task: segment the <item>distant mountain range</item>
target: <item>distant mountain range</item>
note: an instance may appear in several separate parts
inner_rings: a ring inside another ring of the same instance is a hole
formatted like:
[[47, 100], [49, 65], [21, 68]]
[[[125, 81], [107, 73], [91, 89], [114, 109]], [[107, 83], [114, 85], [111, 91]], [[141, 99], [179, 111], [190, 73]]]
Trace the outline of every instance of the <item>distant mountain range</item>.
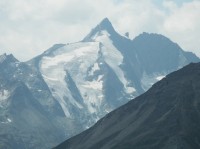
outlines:
[[26, 62], [20, 62], [12, 55], [3, 54], [0, 57], [0, 148], [49, 148], [87, 129], [108, 113], [148, 90], [154, 83], [160, 80], [168, 74], [192, 62], [200, 62], [199, 58], [192, 53], [183, 51], [178, 45], [162, 35], [156, 34], [143, 33], [132, 40], [127, 37], [119, 35], [115, 30], [109, 20], [105, 17], [81, 42], [66, 44], [57, 44], [52, 47], [40, 55]]
[[200, 63], [193, 64], [187, 66], [182, 69], [168, 75], [163, 79], [157, 83], [145, 93], [110, 113], [96, 123], [93, 127], [76, 136], [71, 138], [54, 149], [128, 149], [196, 149], [200, 148]]

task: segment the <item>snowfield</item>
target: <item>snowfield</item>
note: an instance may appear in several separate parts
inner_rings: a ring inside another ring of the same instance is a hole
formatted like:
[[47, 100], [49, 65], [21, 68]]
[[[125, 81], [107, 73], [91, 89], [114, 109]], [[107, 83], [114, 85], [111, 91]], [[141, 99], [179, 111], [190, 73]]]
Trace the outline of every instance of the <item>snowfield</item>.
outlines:
[[[104, 74], [101, 74], [101, 67], [104, 63], [108, 65], [114, 72], [124, 87], [124, 91], [128, 94], [132, 94], [136, 91], [134, 87], [130, 85], [129, 81], [125, 77], [124, 71], [119, 67], [123, 62], [123, 56], [120, 51], [116, 49], [109, 38], [110, 35], [105, 31], [101, 31], [101, 33], [99, 33], [93, 37], [94, 42], [79, 42], [65, 45], [65, 46], [55, 50], [47, 55], [43, 57], [40, 63], [40, 70], [44, 79], [52, 93], [55, 98], [60, 104], [67, 118], [72, 116], [69, 111], [69, 103], [79, 108], [83, 108], [85, 103], [90, 113], [97, 113], [105, 99], [104, 90]], [[83, 99], [83, 103], [77, 102], [77, 99], [74, 98], [70, 90], [70, 85], [71, 84], [67, 83], [69, 78], [72, 79], [78, 89], [78, 91]]]
[[0, 102], [5, 100], [8, 99], [10, 95], [9, 91], [4, 89], [5, 90], [0, 90]]

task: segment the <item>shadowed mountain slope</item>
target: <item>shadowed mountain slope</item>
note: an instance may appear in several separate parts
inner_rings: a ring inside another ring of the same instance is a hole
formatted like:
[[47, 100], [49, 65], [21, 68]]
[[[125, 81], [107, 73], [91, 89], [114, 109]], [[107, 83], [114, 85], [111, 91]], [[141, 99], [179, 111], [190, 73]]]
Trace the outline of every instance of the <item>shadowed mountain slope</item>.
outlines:
[[12, 55], [0, 54], [0, 147], [5, 148], [39, 148], [48, 149], [81, 132], [87, 129], [96, 123], [101, 118], [110, 112], [134, 98], [140, 95], [150, 88], [153, 84], [171, 72], [179, 69], [192, 62], [200, 62], [199, 58], [194, 54], [183, 51], [178, 45], [162, 35], [145, 33], [141, 34], [132, 40], [117, 33], [109, 20], [105, 17], [81, 42], [56, 44], [41, 54], [27, 62], [20, 62]]
[[163, 79], [157, 83], [145, 93], [129, 102], [125, 105], [110, 113], [100, 120], [91, 128], [59, 145], [56, 149], [82, 149], [80, 148], [89, 149], [131, 149], [182, 149], [195, 149], [200, 148], [200, 63], [192, 63], [179, 70], [168, 75]]

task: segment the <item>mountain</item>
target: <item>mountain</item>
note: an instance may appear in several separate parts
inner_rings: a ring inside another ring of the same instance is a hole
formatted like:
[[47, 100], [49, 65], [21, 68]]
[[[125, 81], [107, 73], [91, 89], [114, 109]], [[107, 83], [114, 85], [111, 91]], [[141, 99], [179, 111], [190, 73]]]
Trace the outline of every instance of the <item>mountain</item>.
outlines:
[[[104, 18], [81, 42], [71, 43], [66, 45], [62, 44], [56, 45], [46, 51], [41, 55], [29, 61], [29, 64], [40, 72], [49, 89], [53, 96], [61, 106], [65, 114], [68, 119], [73, 119], [86, 129], [95, 123], [99, 119], [111, 111], [132, 99], [143, 93], [148, 89], [156, 82], [169, 73], [178, 69], [190, 63], [200, 61], [194, 54], [183, 51], [178, 45], [162, 35], [144, 33], [132, 40], [122, 36], [117, 33], [108, 19]], [[87, 120], [84, 121], [79, 117], [81, 117]]]
[[184, 149], [195, 149], [200, 148], [200, 91], [199, 93], [200, 85], [200, 63], [192, 63], [179, 70], [168, 75], [156, 84], [145, 93], [110, 113], [100, 120], [91, 128], [76, 136], [71, 138], [57, 147], [55, 149], [90, 149], [94, 148], [99, 149], [130, 149], [134, 148], [139, 149], [175, 149], [179, 148]]
[[0, 56], [0, 112], [0, 129], [4, 131], [0, 131], [0, 147], [5, 148], [18, 146], [18, 148], [49, 148], [87, 129], [108, 113], [143, 93], [148, 89], [156, 82], [171, 72], [176, 70], [192, 62], [198, 62], [199, 58], [192, 53], [183, 51], [178, 45], [162, 35], [145, 33], [141, 34], [132, 40], [117, 33], [109, 20], [105, 18], [80, 42], [64, 44], [57, 44], [53, 46], [40, 55], [26, 62], [20, 62], [15, 59], [13, 55], [5, 55]]
[[[59, 132], [67, 130], [63, 125], [67, 123], [65, 119], [64, 114], [60, 106], [52, 96], [46, 84], [42, 78], [40, 74], [31, 67], [25, 63], [20, 62], [12, 55], [5, 55], [0, 56], [0, 119], [0, 148], [21, 148], [19, 149], [28, 148], [48, 148], [54, 145], [59, 142], [61, 138], [65, 138], [67, 136]], [[50, 137], [45, 137], [47, 135]]]

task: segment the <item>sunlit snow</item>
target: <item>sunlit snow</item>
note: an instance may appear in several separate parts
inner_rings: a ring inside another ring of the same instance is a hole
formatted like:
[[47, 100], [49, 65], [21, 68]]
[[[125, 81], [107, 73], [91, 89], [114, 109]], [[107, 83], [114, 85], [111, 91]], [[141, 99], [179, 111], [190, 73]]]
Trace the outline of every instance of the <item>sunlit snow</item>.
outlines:
[[[102, 94], [101, 89], [102, 91], [102, 85], [101, 81], [94, 80], [90, 82], [85, 79], [89, 67], [90, 67], [94, 64], [93, 72], [99, 68], [95, 63], [97, 59], [98, 55], [99, 47], [99, 43], [75, 43], [73, 44], [66, 45], [66, 46], [55, 51], [54, 52], [52, 57], [44, 57], [41, 62], [41, 71], [44, 78], [47, 83], [53, 94], [58, 100], [64, 111], [66, 116], [70, 118], [70, 113], [67, 107], [69, 105], [66, 103], [70, 103], [82, 109], [82, 107], [72, 96], [66, 82], [67, 75], [70, 75], [79, 89], [81, 94], [85, 99], [84, 101], [88, 106], [91, 113], [95, 112], [95, 108], [91, 103], [99, 104], [100, 100], [98, 96]], [[90, 92], [88, 92], [88, 88], [90, 88]]]
[[159, 76], [155, 78], [159, 81], [161, 80], [166, 76]]
[[13, 121], [9, 118], [7, 118], [8, 123], [9, 122], [11, 122]]
[[[124, 91], [129, 94], [133, 94], [135, 92], [135, 88], [129, 84], [129, 80], [126, 79], [123, 70], [119, 67], [123, 62], [123, 57], [121, 53], [113, 46], [112, 42], [109, 37], [109, 35], [106, 31], [102, 31], [101, 34], [95, 35], [95, 42], [79, 42], [66, 45], [62, 47], [51, 52], [45, 52], [49, 53], [41, 59], [40, 66], [40, 70], [44, 79], [52, 93], [55, 98], [60, 104], [64, 112], [67, 117], [71, 117], [69, 108], [71, 104], [79, 108], [82, 108], [86, 105], [90, 113], [97, 113], [104, 100], [104, 86], [103, 79], [104, 75], [98, 73], [101, 69], [103, 63], [98, 61], [100, 56], [105, 62], [111, 68], [122, 83], [124, 87]], [[70, 90], [70, 84], [66, 83], [70, 77], [75, 84], [82, 98], [85, 105], [83, 105], [74, 98]], [[90, 77], [90, 79], [87, 78]]]
[[3, 124], [7, 124], [12, 122], [13, 121], [9, 118], [5, 119], [7, 120], [0, 122]]
[[99, 70], [100, 70], [99, 65], [98, 63], [95, 63], [94, 66], [93, 66], [91, 71], [90, 72], [91, 77], [93, 75], [94, 75], [95, 72]]
[[93, 40], [104, 43], [103, 44], [102, 53], [104, 57], [106, 62], [114, 71], [124, 86], [125, 92], [130, 93], [132, 93], [136, 91], [135, 88], [129, 86], [129, 82], [127, 80], [124, 75], [124, 73], [120, 67], [120, 66], [123, 62], [123, 57], [119, 50], [118, 51], [114, 45], [113, 45], [111, 40], [109, 38], [110, 34], [105, 31], [101, 31], [101, 34], [99, 36], [95, 36], [94, 35]]
[[7, 99], [10, 95], [9, 91], [7, 90], [0, 90], [0, 101], [3, 101]]
[[152, 85], [158, 81], [162, 80], [166, 75], [167, 73], [166, 72], [161, 74], [157, 73], [151, 74], [153, 75], [147, 75], [144, 71], [142, 78], [141, 77], [141, 82], [142, 86], [145, 91], [149, 89]]

